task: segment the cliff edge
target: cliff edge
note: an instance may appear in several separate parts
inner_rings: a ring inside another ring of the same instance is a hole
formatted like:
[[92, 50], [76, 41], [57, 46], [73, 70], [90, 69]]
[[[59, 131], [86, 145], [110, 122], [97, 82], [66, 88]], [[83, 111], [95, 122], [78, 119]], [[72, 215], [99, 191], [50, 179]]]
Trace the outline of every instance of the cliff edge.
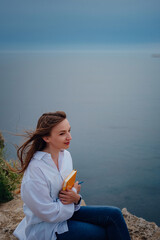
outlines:
[[[24, 216], [22, 206], [23, 204], [20, 198], [19, 194], [15, 196], [15, 198], [11, 201], [0, 205], [0, 239], [3, 240], [16, 240], [16, 239], [12, 234], [14, 230], [18, 224]], [[130, 213], [125, 208], [121, 210], [123, 211], [122, 212], [128, 227], [130, 234], [132, 240], [160, 240], [160, 229], [155, 223], [149, 222], [141, 218], [139, 218], [135, 216]], [[83, 204], [84, 206], [84, 201]]]

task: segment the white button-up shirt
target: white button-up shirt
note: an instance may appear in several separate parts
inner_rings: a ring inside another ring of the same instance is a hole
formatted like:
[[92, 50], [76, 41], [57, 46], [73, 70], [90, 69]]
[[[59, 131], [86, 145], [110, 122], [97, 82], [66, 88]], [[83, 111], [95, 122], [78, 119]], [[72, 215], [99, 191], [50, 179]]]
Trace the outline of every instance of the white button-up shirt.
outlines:
[[65, 205], [62, 204], [58, 197], [59, 192], [62, 188], [62, 184], [65, 177], [66, 178], [73, 169], [71, 156], [68, 151], [64, 150], [59, 153], [59, 158], [58, 162], [59, 166], [59, 171], [57, 168], [50, 154], [44, 152], [38, 151], [35, 153], [26, 170], [23, 177], [21, 188], [21, 197], [24, 203], [24, 209], [25, 217], [20, 223], [16, 229], [13, 234], [20, 240], [56, 240], [56, 232], [60, 234], [68, 231], [67, 220], [71, 218], [74, 212], [80, 208], [80, 205], [71, 204]]

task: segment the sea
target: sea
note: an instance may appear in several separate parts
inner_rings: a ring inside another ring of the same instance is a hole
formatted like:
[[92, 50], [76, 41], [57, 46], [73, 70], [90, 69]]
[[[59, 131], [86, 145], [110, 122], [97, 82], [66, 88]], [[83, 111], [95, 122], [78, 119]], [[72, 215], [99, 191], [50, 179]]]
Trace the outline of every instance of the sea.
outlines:
[[108, 205], [126, 209], [134, 215], [155, 223], [160, 227], [160, 57], [154, 52], [142, 49], [99, 50], [71, 50], [23, 51], [8, 51], [0, 52], [0, 102], [1, 108], [0, 129], [5, 139], [5, 153], [8, 160], [17, 160], [15, 145], [20, 145], [24, 139], [14, 134], [22, 134], [26, 130], [34, 130], [37, 122], [42, 113], [60, 110], [65, 111], [71, 126], [72, 142], [69, 150], [72, 156], [74, 167], [78, 171], [77, 180], [84, 181], [80, 192], [87, 205]]

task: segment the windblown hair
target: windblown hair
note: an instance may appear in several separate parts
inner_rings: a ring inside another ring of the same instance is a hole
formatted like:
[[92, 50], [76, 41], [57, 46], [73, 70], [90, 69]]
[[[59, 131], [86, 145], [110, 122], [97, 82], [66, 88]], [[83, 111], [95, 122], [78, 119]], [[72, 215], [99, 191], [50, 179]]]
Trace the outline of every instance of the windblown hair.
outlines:
[[39, 119], [37, 125], [36, 130], [31, 132], [26, 131], [25, 134], [26, 132], [25, 136], [28, 140], [21, 145], [18, 149], [17, 151], [17, 155], [21, 163], [21, 170], [20, 168], [19, 172], [22, 173], [25, 171], [29, 164], [31, 159], [36, 151], [41, 151], [46, 147], [46, 143], [43, 139], [44, 136], [50, 136], [51, 131], [53, 127], [54, 127], [64, 120], [65, 118], [66, 120], [66, 113], [62, 111], [56, 111], [58, 112], [54, 112], [44, 113]]

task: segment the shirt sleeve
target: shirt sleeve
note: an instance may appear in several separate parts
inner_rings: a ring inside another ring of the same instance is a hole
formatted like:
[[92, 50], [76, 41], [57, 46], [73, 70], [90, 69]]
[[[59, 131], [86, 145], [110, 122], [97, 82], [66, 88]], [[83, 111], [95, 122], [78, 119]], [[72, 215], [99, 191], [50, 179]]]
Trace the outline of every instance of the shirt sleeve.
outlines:
[[51, 198], [48, 187], [47, 182], [41, 180], [35, 179], [29, 180], [23, 183], [21, 191], [22, 200], [31, 211], [39, 218], [43, 221], [56, 223], [57, 222], [61, 222], [67, 220], [72, 217], [73, 214], [75, 209], [73, 204], [63, 205], [59, 199], [55, 201]]
[[80, 195], [81, 198], [79, 203], [78, 204], [74, 204], [74, 211], [78, 211], [79, 210], [81, 206], [82, 196]]
[[[77, 211], [80, 209], [82, 197], [79, 193], [80, 197], [80, 202], [78, 204], [74, 204], [74, 208], [76, 212]], [[75, 187], [72, 187], [72, 192], [73, 190], [76, 194], [77, 192], [77, 191]]]

